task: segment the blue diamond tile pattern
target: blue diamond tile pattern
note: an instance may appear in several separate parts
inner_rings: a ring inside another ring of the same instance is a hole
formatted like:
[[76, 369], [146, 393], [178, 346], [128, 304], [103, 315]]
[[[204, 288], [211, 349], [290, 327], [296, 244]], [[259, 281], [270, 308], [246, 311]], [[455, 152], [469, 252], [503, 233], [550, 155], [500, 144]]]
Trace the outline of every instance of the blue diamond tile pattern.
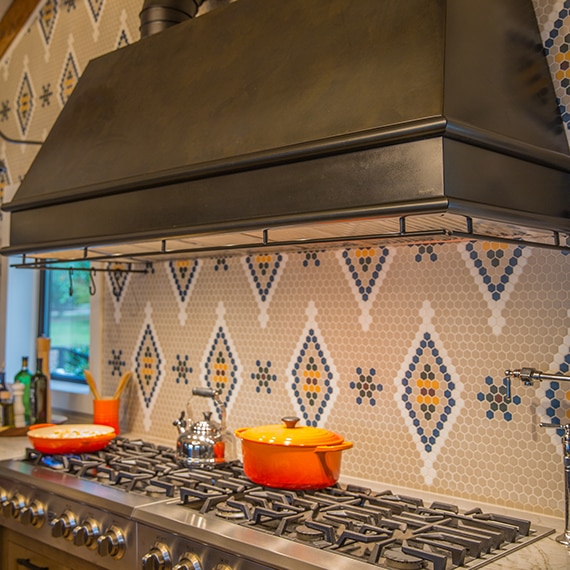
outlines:
[[399, 373], [395, 380], [397, 388], [396, 400], [424, 463], [421, 471], [427, 484], [431, 484], [437, 475], [433, 465], [464, 403], [461, 397], [463, 385], [447, 355], [439, 336], [432, 323], [434, 312], [429, 302], [425, 301], [420, 312], [423, 321]]
[[133, 371], [137, 384], [139, 397], [141, 401], [144, 418], [143, 422], [145, 431], [149, 431], [151, 427], [151, 418], [152, 410], [156, 402], [158, 393], [165, 376], [165, 360], [152, 319], [152, 307], [149, 301], [145, 308], [145, 320], [133, 356]]
[[34, 95], [31, 83], [30, 78], [27, 72], [24, 73], [20, 86], [17, 99], [16, 114], [18, 118], [20, 128], [23, 135], [25, 135], [29, 126], [34, 106]]
[[190, 293], [191, 286], [195, 279], [199, 268], [199, 261], [195, 259], [196, 260], [185, 260], [171, 261], [167, 264], [177, 293], [181, 301], [185, 301]]
[[[202, 382], [205, 387], [218, 391], [223, 404], [229, 417], [234, 402], [241, 384], [241, 375], [242, 367], [229, 331], [225, 318], [225, 306], [220, 302], [216, 310], [218, 317], [202, 362], [201, 369]], [[213, 407], [221, 420], [221, 412], [216, 404], [212, 401]]]
[[65, 105], [77, 83], [79, 79], [79, 74], [78, 69], [73, 53], [70, 52], [67, 57], [61, 78], [59, 84], [59, 96], [62, 105]]
[[131, 275], [127, 270], [122, 270], [127, 268], [120, 264], [107, 264], [106, 280], [107, 285], [112, 295], [112, 298], [115, 309], [114, 316], [115, 322], [120, 322], [121, 318], [121, 308], [129, 282], [131, 278]]
[[301, 336], [289, 366], [289, 373], [292, 380], [290, 386], [290, 394], [292, 402], [299, 416], [306, 425], [313, 426], [323, 425], [326, 421], [328, 415], [332, 408], [338, 392], [337, 381], [337, 372], [316, 321], [317, 311], [315, 304], [311, 301], [306, 312], [308, 319], [304, 331]]
[[356, 301], [361, 311], [359, 321], [364, 331], [368, 331], [372, 321], [370, 310], [392, 263], [394, 256], [394, 251], [381, 246], [340, 250], [337, 255]]
[[242, 258], [243, 266], [260, 311], [258, 319], [262, 328], [266, 327], [269, 319], [268, 312], [268, 308], [286, 264], [287, 256], [285, 253], [262, 253], [264, 254], [249, 255]]
[[514, 246], [502, 243], [486, 241], [477, 241], [459, 245], [459, 250], [491, 312], [489, 325], [497, 337], [501, 334], [505, 325], [505, 320], [502, 313], [518, 281], [532, 249], [524, 246]]
[[130, 44], [129, 38], [126, 30], [122, 30], [120, 34], [119, 33], [119, 38], [117, 42], [117, 49], [124, 47]]
[[40, 11], [38, 21], [41, 32], [41, 35], [46, 45], [50, 43], [57, 19], [58, 15], [58, 5], [56, 0], [48, 0]]
[[195, 259], [193, 260], [173, 260], [168, 262], [167, 267], [167, 272], [179, 309], [178, 317], [181, 325], [184, 326], [187, 319], [187, 306], [192, 291], [196, 283], [201, 266], [200, 260]]
[[[570, 382], [564, 381], [544, 381], [539, 383], [537, 390], [537, 395], [540, 399], [540, 404], [537, 409], [538, 414], [541, 422], [562, 426], [570, 423]], [[555, 357], [550, 370], [570, 378], [570, 330], [569, 332]], [[550, 429], [551, 442], [559, 449], [560, 447], [560, 439], [564, 434], [562, 427], [558, 429]], [[568, 310], [568, 315], [570, 318], [570, 310]]]
[[105, 0], [87, 0], [87, 4], [90, 10], [90, 13], [94, 21], [94, 22], [98, 22], [102, 12], [105, 2]]

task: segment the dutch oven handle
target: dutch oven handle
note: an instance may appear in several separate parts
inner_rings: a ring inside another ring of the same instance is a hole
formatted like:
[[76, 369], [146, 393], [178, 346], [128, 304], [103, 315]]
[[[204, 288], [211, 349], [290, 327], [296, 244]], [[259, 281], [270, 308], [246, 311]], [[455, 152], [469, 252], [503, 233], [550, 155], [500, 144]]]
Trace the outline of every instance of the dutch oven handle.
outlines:
[[354, 443], [345, 441], [335, 445], [323, 445], [315, 447], [314, 452], [317, 453], [323, 453], [328, 452], [341, 451], [352, 448]]

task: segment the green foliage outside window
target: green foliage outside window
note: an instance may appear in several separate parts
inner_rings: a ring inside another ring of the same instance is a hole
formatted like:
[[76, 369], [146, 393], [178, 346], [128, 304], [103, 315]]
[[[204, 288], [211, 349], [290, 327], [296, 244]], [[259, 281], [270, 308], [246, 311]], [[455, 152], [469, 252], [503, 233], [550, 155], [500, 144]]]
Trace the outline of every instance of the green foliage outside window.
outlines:
[[47, 334], [51, 339], [50, 367], [52, 376], [71, 379], [82, 378], [84, 369], [88, 367], [90, 331], [90, 294], [89, 290], [90, 280], [90, 272], [77, 269], [89, 269], [89, 262], [74, 263], [75, 270], [71, 271], [47, 271], [46, 280]]

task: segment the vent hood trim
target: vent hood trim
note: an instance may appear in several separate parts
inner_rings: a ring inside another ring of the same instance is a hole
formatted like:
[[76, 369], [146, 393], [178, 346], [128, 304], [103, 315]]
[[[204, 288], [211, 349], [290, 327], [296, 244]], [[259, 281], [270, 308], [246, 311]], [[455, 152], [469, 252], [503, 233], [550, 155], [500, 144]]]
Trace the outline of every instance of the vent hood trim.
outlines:
[[440, 136], [470, 144], [565, 172], [570, 173], [570, 156], [565, 154], [526, 143], [462, 123], [448, 121], [443, 117], [434, 117], [337, 137], [331, 139], [311, 142], [271, 150], [267, 152], [235, 157], [230, 161], [225, 160], [183, 167], [155, 174], [144, 174], [125, 180], [115, 180], [91, 186], [75, 188], [71, 191], [48, 193], [38, 196], [16, 198], [2, 206], [2, 210], [11, 212], [68, 202], [70, 198], [74, 201], [134, 191], [245, 171], [329, 156], [336, 154], [351, 152]]

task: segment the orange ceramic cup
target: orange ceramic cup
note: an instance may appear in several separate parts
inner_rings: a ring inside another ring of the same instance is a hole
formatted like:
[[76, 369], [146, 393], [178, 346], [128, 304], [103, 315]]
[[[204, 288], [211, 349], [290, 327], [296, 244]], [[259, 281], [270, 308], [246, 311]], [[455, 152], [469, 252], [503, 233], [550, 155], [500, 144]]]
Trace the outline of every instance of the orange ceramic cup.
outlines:
[[113, 427], [117, 435], [119, 435], [120, 431], [119, 411], [120, 403], [120, 399], [93, 399], [93, 418], [94, 424], [106, 425]]

